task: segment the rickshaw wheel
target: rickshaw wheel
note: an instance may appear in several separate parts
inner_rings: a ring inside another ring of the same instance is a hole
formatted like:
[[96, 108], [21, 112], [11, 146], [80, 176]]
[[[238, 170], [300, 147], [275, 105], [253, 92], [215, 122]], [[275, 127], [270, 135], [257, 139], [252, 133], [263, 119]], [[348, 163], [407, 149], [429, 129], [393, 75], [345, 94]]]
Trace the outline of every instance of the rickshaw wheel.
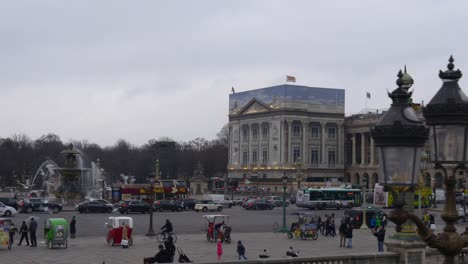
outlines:
[[300, 237], [302, 240], [306, 240], [306, 236], [304, 232], [302, 232], [300, 233]]
[[12, 247], [12, 243], [10, 241], [8, 244], [8, 248], [10, 251]]
[[207, 241], [210, 242], [211, 242], [211, 238], [209, 234], [207, 234], [206, 237], [207, 237]]
[[292, 232], [288, 231], [287, 236], [290, 240], [293, 236]]
[[68, 245], [67, 239], [66, 241], [65, 239], [64, 248], [67, 249]]
[[318, 233], [315, 233], [312, 238], [314, 239], [312, 240], [317, 240], [318, 236]]
[[47, 246], [50, 250], [51, 249], [53, 248], [53, 244], [52, 241], [48, 240], [47, 242]]
[[130, 237], [128, 241], [128, 246], [132, 246], [133, 244], [133, 239]]
[[114, 244], [114, 240], [115, 239], [111, 238], [109, 240], [109, 245], [114, 246], [115, 242]]

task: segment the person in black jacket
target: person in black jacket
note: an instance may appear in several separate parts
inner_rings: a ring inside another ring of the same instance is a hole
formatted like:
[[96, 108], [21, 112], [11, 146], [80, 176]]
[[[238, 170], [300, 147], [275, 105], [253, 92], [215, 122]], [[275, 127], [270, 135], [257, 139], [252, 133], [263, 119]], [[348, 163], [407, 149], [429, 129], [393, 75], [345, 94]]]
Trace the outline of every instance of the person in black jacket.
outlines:
[[166, 221], [165, 225], [160, 228], [160, 229], [164, 235], [164, 239], [166, 239], [166, 233], [169, 237], [171, 235], [169, 234], [173, 232], [173, 228], [172, 223], [168, 220], [170, 219], [166, 219]]
[[24, 238], [26, 241], [28, 247], [29, 245], [28, 232], [28, 228], [25, 221], [23, 221], [22, 224], [21, 228], [20, 226], [20, 231], [21, 237], [19, 243], [17, 245], [21, 246], [21, 244]]
[[378, 227], [377, 231], [374, 231], [373, 234], [377, 237], [378, 245], [378, 251], [380, 252], [384, 252], [384, 246], [385, 234], [386, 232], [384, 226], [382, 226], [382, 225]]
[[170, 255], [164, 247], [163, 245], [159, 245], [159, 252], [152, 258], [152, 262], [155, 263], [172, 263]]
[[29, 223], [29, 228], [31, 243], [31, 247], [37, 247], [36, 233], [37, 227], [37, 223], [34, 218], [31, 218], [30, 225]]
[[170, 257], [171, 261], [172, 263], [173, 261], [176, 249], [175, 245], [173, 244], [173, 240], [172, 236], [169, 236], [166, 241], [164, 241], [165, 250], [166, 250]]
[[351, 224], [348, 224], [346, 231], [345, 236], [347, 240], [347, 246], [348, 248], [352, 248], [352, 242], [353, 232], [353, 228]]
[[346, 245], [346, 239], [347, 225], [345, 220], [343, 219], [339, 228], [340, 240], [340, 247], [345, 247]]

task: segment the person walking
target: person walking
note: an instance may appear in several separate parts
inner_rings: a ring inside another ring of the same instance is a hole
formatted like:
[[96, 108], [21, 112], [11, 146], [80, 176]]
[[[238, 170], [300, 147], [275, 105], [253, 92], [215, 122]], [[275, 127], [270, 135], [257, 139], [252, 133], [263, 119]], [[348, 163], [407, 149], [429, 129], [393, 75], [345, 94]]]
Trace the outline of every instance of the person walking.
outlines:
[[346, 245], [346, 238], [347, 226], [346, 221], [347, 220], [343, 219], [339, 228], [340, 240], [340, 247], [345, 247]]
[[377, 231], [373, 231], [374, 236], [378, 237], [377, 238], [378, 244], [378, 252], [384, 252], [384, 244], [385, 234], [386, 232], [384, 227], [383, 226], [379, 226], [377, 229]]
[[34, 218], [31, 218], [31, 220], [29, 226], [30, 237], [31, 243], [31, 247], [37, 247], [37, 241], [36, 237], [37, 223]]
[[238, 260], [241, 260], [242, 257], [244, 260], [248, 260], [247, 259], [245, 256], [245, 248], [240, 240], [238, 241], [237, 250], [238, 256]]
[[70, 224], [70, 231], [71, 239], [74, 239], [75, 238], [76, 230], [76, 218], [77, 217], [73, 216], [71, 221]]
[[171, 262], [173, 262], [175, 254], [176, 248], [173, 242], [173, 238], [174, 237], [170, 236], [164, 242], [165, 249], [170, 257]]
[[13, 240], [15, 233], [18, 233], [18, 229], [17, 229], [15, 224], [12, 221], [10, 226], [9, 233], [9, 240], [11, 245], [15, 244], [14, 243], [14, 240]]
[[370, 226], [368, 226], [372, 229], [371, 230], [375, 231], [376, 229], [376, 217], [375, 215], [373, 216], [372, 217], [370, 221]]
[[352, 241], [353, 233], [353, 229], [351, 225], [352, 224], [348, 224], [346, 231], [345, 238], [346, 236], [347, 243], [346, 247], [348, 248], [352, 248]]
[[430, 228], [430, 218], [427, 210], [424, 210], [423, 217], [423, 221], [426, 226], [426, 227]]
[[221, 241], [218, 241], [217, 246], [217, 250], [218, 262], [220, 262], [222, 254], [223, 254], [223, 249]]
[[21, 237], [19, 243], [17, 245], [21, 246], [23, 239], [25, 239], [28, 247], [29, 245], [28, 232], [28, 228], [25, 221], [23, 221], [21, 227], [20, 226], [20, 231]]

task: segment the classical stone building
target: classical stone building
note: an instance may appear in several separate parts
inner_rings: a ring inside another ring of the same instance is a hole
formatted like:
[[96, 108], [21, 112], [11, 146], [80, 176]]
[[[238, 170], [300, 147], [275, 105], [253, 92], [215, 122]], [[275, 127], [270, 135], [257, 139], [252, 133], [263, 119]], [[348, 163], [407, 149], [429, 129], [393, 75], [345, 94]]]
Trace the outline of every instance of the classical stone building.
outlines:
[[344, 172], [344, 113], [345, 101], [343, 89], [318, 88], [285, 84], [271, 87], [230, 94], [229, 99], [229, 133], [230, 137], [229, 148], [228, 176], [230, 181], [238, 181], [240, 186], [247, 184], [277, 190], [281, 185], [281, 177], [285, 174], [294, 180], [290, 184], [290, 191], [302, 186], [314, 186], [337, 185], [343, 180]]

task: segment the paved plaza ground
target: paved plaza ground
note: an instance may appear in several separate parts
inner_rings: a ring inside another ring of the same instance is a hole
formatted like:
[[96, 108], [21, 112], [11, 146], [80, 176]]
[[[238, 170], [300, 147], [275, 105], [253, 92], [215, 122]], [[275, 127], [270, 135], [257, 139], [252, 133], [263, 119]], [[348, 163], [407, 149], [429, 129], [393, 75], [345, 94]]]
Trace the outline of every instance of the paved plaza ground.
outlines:
[[[38, 242], [38, 247], [34, 248], [15, 245], [10, 252], [5, 248], [0, 248], [0, 263], [56, 263], [65, 264], [88, 263], [104, 263], [108, 264], [127, 263], [143, 263], [143, 258], [152, 256], [156, 253], [157, 243], [154, 238], [142, 236], [134, 236], [134, 246], [127, 249], [116, 246], [112, 247], [106, 244], [104, 237], [78, 237], [73, 240], [69, 239], [69, 247], [65, 249], [47, 249], [42, 240]], [[249, 260], [259, 260], [258, 256], [266, 248], [273, 259], [286, 258], [285, 252], [291, 246], [300, 252], [300, 257], [315, 256], [324, 256], [369, 253], [377, 253], [377, 245], [376, 238], [370, 234], [370, 230], [354, 230], [353, 249], [339, 248], [339, 237], [327, 237], [321, 236], [316, 240], [287, 239], [286, 234], [269, 232], [261, 233], [233, 233], [233, 244], [224, 244], [222, 261], [230, 261], [237, 260], [236, 245], [237, 240], [242, 240], [246, 248], [246, 255]], [[215, 243], [206, 241], [204, 234], [180, 234], [176, 246], [182, 248], [189, 258], [197, 263], [216, 262], [217, 258], [216, 253], [217, 247]]]

